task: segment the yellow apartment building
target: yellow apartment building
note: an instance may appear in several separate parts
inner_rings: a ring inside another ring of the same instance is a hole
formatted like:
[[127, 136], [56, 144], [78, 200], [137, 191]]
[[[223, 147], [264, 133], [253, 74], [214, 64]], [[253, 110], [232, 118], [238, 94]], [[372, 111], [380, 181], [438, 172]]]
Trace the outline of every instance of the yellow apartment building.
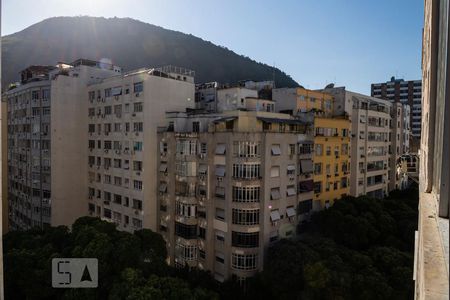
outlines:
[[315, 116], [314, 121], [315, 129], [313, 162], [314, 160], [314, 199], [315, 203], [320, 203], [320, 208], [327, 208], [334, 203], [334, 201], [341, 198], [349, 193], [350, 172], [350, 139], [349, 134], [350, 122], [347, 118], [341, 117], [326, 118], [326, 117]]

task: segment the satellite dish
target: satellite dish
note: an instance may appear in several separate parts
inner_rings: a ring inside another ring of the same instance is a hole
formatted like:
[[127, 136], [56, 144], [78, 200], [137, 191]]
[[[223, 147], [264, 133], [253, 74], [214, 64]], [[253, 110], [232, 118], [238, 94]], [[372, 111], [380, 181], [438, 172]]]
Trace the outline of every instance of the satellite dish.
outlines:
[[331, 83], [327, 85], [326, 84], [325, 89], [334, 88], [335, 84], [334, 86], [334, 83]]

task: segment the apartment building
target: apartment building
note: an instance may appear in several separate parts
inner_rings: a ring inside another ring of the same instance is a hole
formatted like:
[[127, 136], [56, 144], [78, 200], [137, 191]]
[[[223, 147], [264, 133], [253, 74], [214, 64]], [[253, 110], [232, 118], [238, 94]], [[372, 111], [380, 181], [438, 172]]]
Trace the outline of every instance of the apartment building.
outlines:
[[[272, 89], [275, 84], [271, 81], [261, 81], [259, 82], [244, 80], [235, 85], [228, 85], [215, 82], [196, 84], [196, 92], [195, 96], [196, 108], [205, 110], [207, 112], [221, 112], [225, 111], [245, 109], [249, 106], [248, 102], [253, 103], [253, 107], [249, 110], [267, 111], [271, 112], [275, 109], [272, 100]], [[256, 107], [256, 103], [261, 106]]]
[[383, 197], [395, 188], [404, 187], [405, 174], [403, 174], [397, 164], [405, 148], [404, 140], [408, 132], [404, 124], [404, 116], [408, 111], [408, 106], [348, 91], [343, 87], [327, 87], [323, 91], [332, 95], [335, 101], [333, 108], [335, 115], [347, 115], [351, 123], [350, 133], [351, 141], [350, 195], [355, 196], [366, 195], [377, 198]]
[[321, 208], [327, 208], [334, 203], [334, 201], [344, 196], [349, 195], [350, 185], [350, 146], [349, 127], [350, 123], [347, 118], [329, 118], [316, 116], [314, 119], [314, 154], [313, 158], [314, 166], [314, 200], [319, 202]]
[[159, 187], [159, 231], [166, 241], [171, 264], [177, 266], [189, 266], [211, 271], [218, 282], [233, 278], [241, 283], [263, 269], [265, 254], [269, 245], [281, 238], [288, 238], [295, 235], [297, 223], [307, 220], [313, 208], [312, 124], [286, 114], [258, 111], [228, 111], [221, 113], [204, 114], [197, 112], [168, 114], [169, 126], [160, 129], [158, 136], [160, 155], [158, 159], [159, 169], [157, 180]]
[[36, 226], [40, 227], [48, 225], [70, 225], [76, 217], [86, 214], [86, 208], [81, 206], [81, 200], [85, 196], [78, 192], [83, 188], [79, 166], [82, 156], [78, 147], [86, 139], [82, 134], [83, 118], [85, 105], [83, 89], [87, 83], [102, 77], [114, 75], [121, 71], [117, 67], [86, 60], [78, 60], [71, 64], [60, 63], [56, 66], [31, 66], [22, 71], [20, 82], [11, 85], [9, 89], [2, 97], [6, 104], [8, 174], [7, 179], [10, 229], [26, 229]]
[[414, 298], [418, 300], [429, 299], [449, 299], [449, 207], [450, 167], [449, 150], [450, 121], [448, 117], [450, 113], [450, 41], [449, 37], [450, 19], [449, 1], [425, 0], [424, 11], [424, 22], [422, 48], [423, 107], [422, 130], [420, 153], [420, 183], [418, 228], [416, 234], [413, 278], [415, 282], [415, 293]]
[[344, 114], [338, 115], [333, 115], [333, 110], [334, 100], [332, 95], [318, 91], [314, 91], [301, 88], [280, 88], [272, 90], [272, 97], [276, 104], [277, 111], [287, 112], [294, 115], [307, 116], [314, 119], [314, 154], [313, 158], [314, 164], [314, 202], [317, 208], [327, 208], [334, 203], [335, 200], [349, 194], [350, 176], [350, 139], [349, 135], [350, 129], [350, 121]]
[[414, 80], [406, 81], [402, 79], [397, 79], [391, 76], [391, 80], [383, 83], [375, 83], [371, 85], [371, 96], [376, 98], [388, 100], [392, 102], [397, 102], [408, 105], [413, 109], [410, 115], [411, 133], [411, 141], [412, 151], [416, 153], [420, 142], [421, 128], [422, 105], [421, 101], [422, 93], [422, 80]]
[[158, 151], [157, 140], [157, 127], [165, 124], [165, 112], [183, 110], [195, 107], [194, 96], [195, 92], [193, 71], [176, 67], [171, 66], [155, 69], [143, 69], [104, 79], [87, 87], [86, 96], [87, 108], [85, 112], [87, 120], [86, 137], [86, 150], [89, 149], [85, 163], [88, 168], [85, 173], [88, 180], [85, 189], [89, 214], [117, 224], [119, 229], [130, 231], [143, 228], [149, 228], [156, 231], [157, 225], [157, 196], [159, 190], [157, 156]]

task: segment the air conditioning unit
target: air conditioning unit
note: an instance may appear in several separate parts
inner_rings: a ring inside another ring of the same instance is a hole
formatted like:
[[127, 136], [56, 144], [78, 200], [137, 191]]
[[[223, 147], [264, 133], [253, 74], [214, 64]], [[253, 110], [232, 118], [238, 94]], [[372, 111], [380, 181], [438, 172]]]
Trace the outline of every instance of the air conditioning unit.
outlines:
[[108, 149], [105, 149], [104, 152], [107, 153], [108, 153]]
[[102, 98], [101, 101], [104, 102], [105, 102], [105, 98]]
[[136, 93], [135, 96], [138, 97], [140, 96], [140, 93]]
[[136, 172], [136, 175], [140, 176], [142, 174], [140, 172]]
[[136, 113], [132, 113], [132, 116], [135, 117], [136, 115]]
[[201, 175], [200, 177], [199, 175], [199, 179], [203, 181], [205, 180], [205, 176]]
[[139, 132], [135, 132], [135, 135], [138, 136], [139, 136]]
[[199, 158], [204, 159], [205, 158], [205, 154], [201, 153], [199, 154]]
[[116, 99], [114, 100], [118, 100], [119, 98], [119, 96], [117, 95], [113, 97]]

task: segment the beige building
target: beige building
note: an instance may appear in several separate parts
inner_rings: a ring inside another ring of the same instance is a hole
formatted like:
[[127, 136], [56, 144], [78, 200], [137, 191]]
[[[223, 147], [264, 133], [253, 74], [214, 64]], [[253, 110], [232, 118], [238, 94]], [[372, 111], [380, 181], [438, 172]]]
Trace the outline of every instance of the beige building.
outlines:
[[419, 152], [420, 166], [420, 177], [419, 222], [416, 234], [414, 279], [415, 283], [415, 299], [449, 299], [449, 219], [450, 154], [449, 144], [450, 130], [450, 72], [449, 64], [450, 54], [449, 50], [450, 46], [449, 34], [450, 18], [449, 1], [425, 0], [422, 61], [422, 128], [421, 143]]
[[279, 239], [295, 236], [297, 223], [307, 220], [312, 208], [313, 199], [312, 160], [312, 132], [310, 124], [285, 114], [253, 111], [231, 111], [220, 114], [176, 113], [168, 114], [169, 126], [159, 130], [159, 170], [157, 179], [159, 186], [159, 231], [166, 241], [171, 264], [177, 266], [189, 266], [211, 271], [219, 282], [232, 277], [242, 283], [248, 277], [263, 269], [263, 260], [268, 246]]
[[157, 127], [165, 124], [165, 112], [194, 108], [194, 71], [173, 67], [167, 67], [160, 69], [144, 69], [105, 79], [88, 87], [86, 91], [88, 107], [85, 112], [86, 118], [86, 165], [88, 169], [85, 174], [88, 181], [85, 195], [88, 199], [89, 214], [118, 224], [118, 229], [131, 230], [144, 228], [157, 229], [157, 196], [159, 186], [156, 179], [158, 173], [157, 158]]
[[[7, 128], [8, 196], [10, 229], [25, 229], [36, 226], [40, 227], [48, 225], [69, 225], [78, 217], [86, 214], [86, 207], [81, 203], [84, 196], [81, 192], [83, 176], [79, 176], [81, 163], [83, 161], [81, 145], [85, 138], [82, 130], [84, 113], [87, 109], [84, 98], [86, 84], [102, 77], [114, 75], [121, 71], [110, 65], [101, 66], [91, 61], [79, 60], [69, 65], [60, 63], [56, 66], [32, 66], [22, 71], [20, 83], [13, 84], [3, 96], [7, 109]], [[53, 147], [59, 151], [52, 151]]]

